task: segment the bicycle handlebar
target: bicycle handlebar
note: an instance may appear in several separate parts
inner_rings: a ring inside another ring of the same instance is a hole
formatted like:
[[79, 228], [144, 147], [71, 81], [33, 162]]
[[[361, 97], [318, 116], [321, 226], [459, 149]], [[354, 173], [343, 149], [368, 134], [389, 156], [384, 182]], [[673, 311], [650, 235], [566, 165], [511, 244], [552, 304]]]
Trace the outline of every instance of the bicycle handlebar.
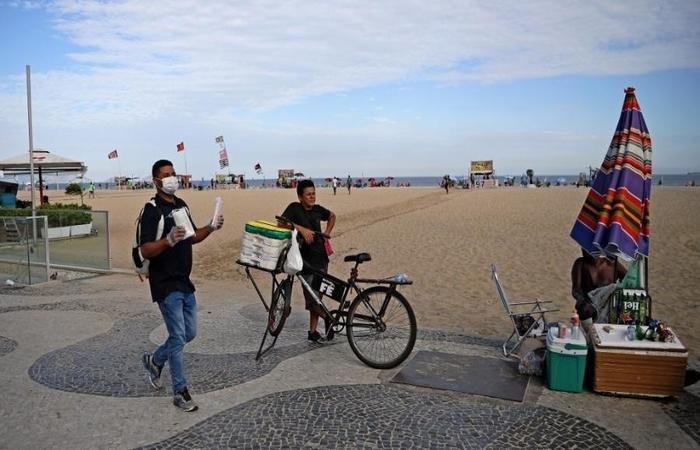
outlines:
[[[275, 217], [278, 221], [289, 225], [293, 226], [297, 225], [300, 226], [302, 225], [297, 224], [285, 217], [276, 215]], [[311, 230], [310, 230], [313, 234], [317, 236], [321, 236], [329, 239], [332, 237], [331, 236], [325, 233], [319, 231]]]

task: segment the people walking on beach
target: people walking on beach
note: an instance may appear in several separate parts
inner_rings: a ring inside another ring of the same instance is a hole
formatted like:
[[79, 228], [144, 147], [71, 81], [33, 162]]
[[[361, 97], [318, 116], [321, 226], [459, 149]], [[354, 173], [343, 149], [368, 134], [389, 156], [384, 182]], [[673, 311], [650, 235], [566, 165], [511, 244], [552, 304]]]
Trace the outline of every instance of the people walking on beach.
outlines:
[[443, 176], [442, 185], [446, 192], [446, 194], [449, 194], [449, 189], [451, 182], [450, 176], [448, 175]]
[[[140, 223], [140, 249], [142, 256], [150, 261], [148, 276], [152, 300], [157, 303], [168, 331], [168, 339], [152, 353], [144, 353], [142, 362], [147, 372], [150, 384], [156, 389], [162, 389], [160, 377], [164, 364], [169, 362], [174, 396], [173, 404], [186, 412], [195, 411], [198, 407], [190, 395], [184, 365], [184, 345], [195, 338], [197, 328], [195, 288], [190, 279], [192, 264], [192, 245], [201, 242], [223, 225], [223, 217], [201, 228], [195, 226], [189, 213], [186, 203], [174, 195], [179, 185], [172, 163], [166, 160], [158, 160], [152, 167], [153, 181], [157, 189], [157, 194], [154, 198], [155, 206], [149, 202], [144, 207]], [[179, 214], [184, 212], [195, 233], [187, 238], [185, 226], [175, 226], [173, 213]], [[158, 235], [161, 219], [162, 219], [162, 232]]]
[[350, 196], [351, 192], [352, 182], [352, 178], [348, 175], [346, 184], [347, 186], [348, 193]]
[[339, 181], [337, 177], [334, 176], [332, 180], [333, 195], [335, 196], [336, 194], [337, 189]]
[[89, 195], [88, 198], [95, 198], [95, 186], [94, 182], [91, 182], [88, 188]]
[[[290, 203], [282, 214], [282, 216], [294, 223], [296, 229], [303, 238], [303, 242], [300, 248], [301, 255], [304, 261], [304, 267], [301, 274], [309, 284], [313, 285], [314, 274], [308, 269], [312, 268], [326, 273], [328, 266], [328, 256], [325, 243], [334, 227], [336, 218], [333, 212], [316, 203], [316, 193], [313, 181], [308, 178], [300, 181], [296, 188], [298, 201]], [[326, 339], [330, 341], [333, 337], [333, 331], [324, 312], [316, 303], [312, 296], [304, 290], [305, 304], [306, 310], [310, 311], [310, 319], [308, 335], [308, 341], [316, 342], [322, 337], [317, 330], [319, 317], [324, 317]], [[321, 221], [326, 221], [325, 231], [321, 234]]]

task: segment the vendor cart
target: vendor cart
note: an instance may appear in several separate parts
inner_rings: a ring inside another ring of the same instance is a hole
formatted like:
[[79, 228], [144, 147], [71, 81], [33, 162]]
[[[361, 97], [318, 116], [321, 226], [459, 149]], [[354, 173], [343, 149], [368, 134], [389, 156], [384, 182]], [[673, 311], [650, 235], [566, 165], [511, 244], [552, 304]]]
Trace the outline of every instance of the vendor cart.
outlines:
[[625, 337], [627, 325], [594, 324], [590, 333], [594, 354], [594, 373], [593, 388], [596, 392], [649, 397], [666, 397], [679, 395], [683, 390], [688, 354], [687, 349], [675, 335], [673, 342], [661, 342], [645, 340], [629, 340]]

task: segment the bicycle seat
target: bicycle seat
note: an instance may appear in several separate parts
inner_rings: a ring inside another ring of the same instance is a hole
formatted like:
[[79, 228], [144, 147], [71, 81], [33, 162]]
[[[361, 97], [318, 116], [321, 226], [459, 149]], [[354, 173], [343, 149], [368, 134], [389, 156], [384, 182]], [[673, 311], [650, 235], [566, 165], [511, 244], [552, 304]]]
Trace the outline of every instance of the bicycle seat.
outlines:
[[369, 261], [371, 261], [371, 257], [369, 253], [363, 253], [365, 252], [354, 255], [348, 255], [344, 257], [344, 261], [347, 262], [354, 262], [361, 263]]

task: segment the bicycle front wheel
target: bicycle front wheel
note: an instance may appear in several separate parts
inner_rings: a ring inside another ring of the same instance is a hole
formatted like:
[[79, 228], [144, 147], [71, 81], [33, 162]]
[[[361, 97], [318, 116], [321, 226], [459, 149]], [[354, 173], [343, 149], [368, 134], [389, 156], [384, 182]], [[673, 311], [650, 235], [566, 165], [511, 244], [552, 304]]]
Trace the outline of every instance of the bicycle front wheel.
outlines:
[[417, 326], [414, 312], [404, 296], [398, 292], [384, 286], [376, 286], [365, 290], [356, 297], [352, 302], [349, 309], [347, 323], [347, 334], [350, 347], [358, 358], [364, 363], [371, 367], [381, 369], [389, 369], [395, 367], [404, 361], [410, 354], [415, 344], [417, 333]]
[[290, 311], [292, 288], [292, 283], [290, 279], [285, 279], [278, 285], [273, 294], [268, 315], [268, 332], [273, 336], [277, 337], [282, 330], [287, 317]]

